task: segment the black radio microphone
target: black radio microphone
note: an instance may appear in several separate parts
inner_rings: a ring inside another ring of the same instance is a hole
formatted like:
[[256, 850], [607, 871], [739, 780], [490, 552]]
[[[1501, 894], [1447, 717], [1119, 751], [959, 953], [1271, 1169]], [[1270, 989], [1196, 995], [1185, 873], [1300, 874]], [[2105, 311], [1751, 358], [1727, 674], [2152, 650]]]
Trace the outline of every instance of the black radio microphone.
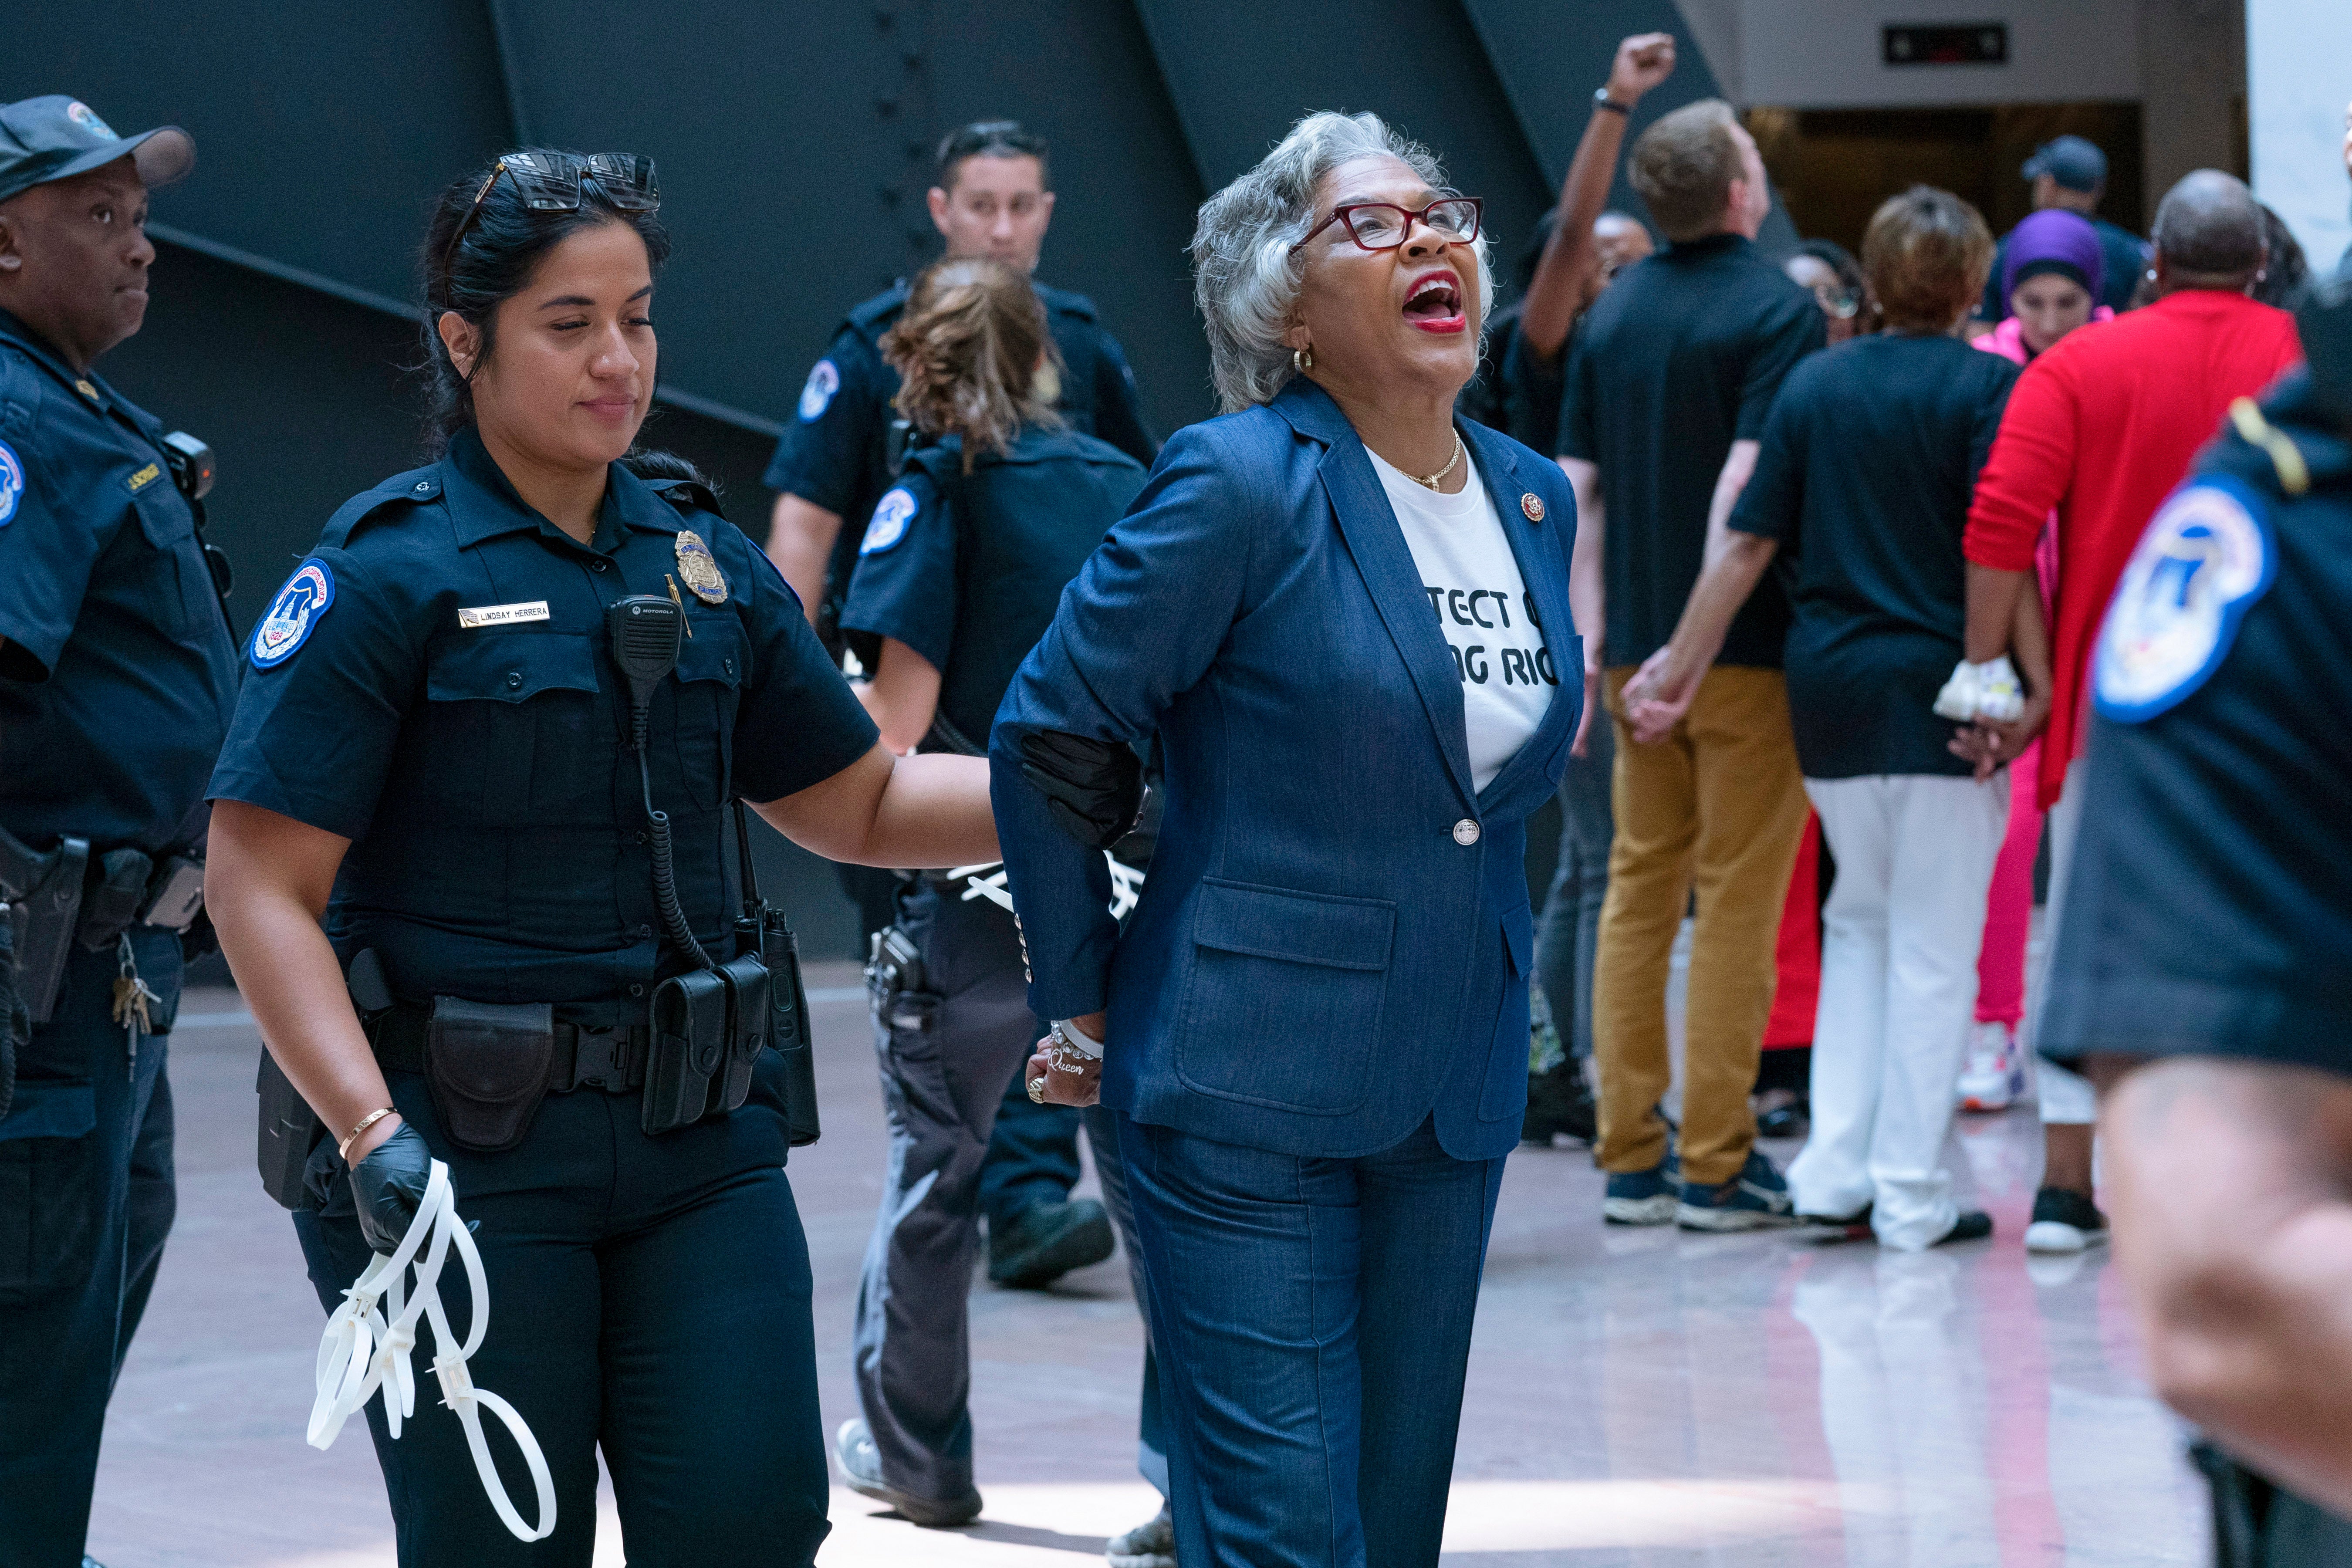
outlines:
[[636, 754], [649, 828], [656, 905], [670, 940], [704, 971], [717, 967], [694, 936], [677, 894], [668, 816], [655, 807], [651, 795], [646, 743], [649, 706], [655, 690], [677, 665], [685, 623], [683, 608], [670, 598], [640, 594], [623, 598], [609, 605], [606, 617], [614, 661], [628, 685], [631, 706], [631, 740]]

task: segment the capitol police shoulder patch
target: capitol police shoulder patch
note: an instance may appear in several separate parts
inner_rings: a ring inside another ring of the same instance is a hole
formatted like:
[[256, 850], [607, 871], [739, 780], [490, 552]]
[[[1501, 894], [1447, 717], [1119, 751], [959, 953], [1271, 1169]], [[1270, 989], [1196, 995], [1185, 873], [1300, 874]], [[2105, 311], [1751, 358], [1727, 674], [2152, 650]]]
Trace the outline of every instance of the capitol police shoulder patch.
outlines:
[[26, 489], [26, 474], [22, 462], [13, 448], [4, 442], [0, 442], [0, 527], [5, 527], [14, 520]]
[[2260, 498], [2229, 478], [2206, 475], [2181, 487], [2159, 509], [2123, 573], [2099, 637], [2095, 657], [2095, 688], [2097, 709], [2107, 718], [2125, 722], [2141, 722], [2167, 711], [2198, 689], [2225, 658], [2245, 613], [2271, 584], [2276, 562]]
[[252, 634], [249, 652], [252, 664], [257, 669], [269, 669], [289, 658], [302, 645], [335, 598], [335, 586], [331, 569], [323, 560], [312, 557], [303, 560], [276, 595]]
[[877, 504], [859, 548], [861, 556], [879, 553], [893, 548], [904, 539], [919, 509], [919, 504], [913, 493], [903, 485], [886, 493]]
[[804, 423], [814, 422], [823, 416], [840, 386], [839, 372], [831, 358], [821, 358], [811, 370], [798, 400], [798, 418]]

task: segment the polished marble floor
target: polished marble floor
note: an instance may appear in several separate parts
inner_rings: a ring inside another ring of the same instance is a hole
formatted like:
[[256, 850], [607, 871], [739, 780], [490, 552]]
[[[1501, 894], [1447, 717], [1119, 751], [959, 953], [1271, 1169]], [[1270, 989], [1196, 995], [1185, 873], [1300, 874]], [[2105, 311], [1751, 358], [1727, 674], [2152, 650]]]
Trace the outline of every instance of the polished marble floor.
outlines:
[[[2180, 1432], [2140, 1382], [2116, 1278], [2101, 1255], [2047, 1268], [2020, 1245], [2038, 1160], [2038, 1130], [2024, 1111], [1967, 1120], [1956, 1139], [1966, 1180], [2000, 1227], [1992, 1241], [1914, 1258], [1803, 1243], [1785, 1234], [1722, 1237], [1605, 1229], [1597, 1220], [1601, 1181], [1582, 1150], [1521, 1151], [1509, 1163], [1480, 1310], [1447, 1534], [1448, 1568], [1826, 1564], [1926, 1567], [2196, 1563], [2204, 1561], [2200, 1492], [2180, 1458]], [[152, 1308], [121, 1383], [100, 1475], [90, 1550], [110, 1568], [373, 1568], [392, 1564], [389, 1521], [371, 1451], [357, 1426], [325, 1455], [302, 1442], [320, 1317], [284, 1215], [259, 1193], [252, 1162], [254, 1036], [232, 992], [193, 994], [172, 1050], [180, 1122], [181, 1215]], [[962, 1532], [919, 1531], [843, 1490], [824, 1568], [933, 1563], [1079, 1568], [1156, 1502], [1130, 1464], [1139, 1335], [1117, 1261], [1076, 1274], [1045, 1296], [975, 1288], [975, 1407], [985, 1519]], [[817, 1272], [816, 1319], [827, 1427], [855, 1411], [847, 1374], [848, 1311], [882, 1169], [878, 1101], [853, 971], [825, 964], [815, 972], [826, 1137], [792, 1165]], [[608, 1505], [599, 1565], [623, 1561]]]

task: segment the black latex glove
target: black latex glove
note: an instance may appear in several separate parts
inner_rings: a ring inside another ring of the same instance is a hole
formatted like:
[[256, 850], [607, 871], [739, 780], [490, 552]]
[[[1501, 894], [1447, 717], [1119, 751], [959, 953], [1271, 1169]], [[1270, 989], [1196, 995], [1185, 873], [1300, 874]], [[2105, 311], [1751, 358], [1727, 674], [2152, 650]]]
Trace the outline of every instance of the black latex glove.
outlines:
[[364, 1237], [374, 1251], [388, 1255], [395, 1252], [420, 1209], [428, 1184], [432, 1157], [428, 1145], [414, 1127], [404, 1122], [351, 1170], [358, 1218]]
[[1094, 740], [1068, 732], [1042, 731], [1026, 733], [1020, 742], [1022, 775], [1045, 796], [1049, 814], [1060, 828], [1089, 849], [1106, 850], [1128, 835], [1140, 817], [1145, 790], [1141, 761], [1131, 748], [1120, 742]]
[[13, 922], [7, 914], [0, 911], [0, 1119], [7, 1116], [13, 1101], [17, 1048], [29, 1041], [29, 1013], [21, 996], [18, 984], [18, 969], [15, 960]]

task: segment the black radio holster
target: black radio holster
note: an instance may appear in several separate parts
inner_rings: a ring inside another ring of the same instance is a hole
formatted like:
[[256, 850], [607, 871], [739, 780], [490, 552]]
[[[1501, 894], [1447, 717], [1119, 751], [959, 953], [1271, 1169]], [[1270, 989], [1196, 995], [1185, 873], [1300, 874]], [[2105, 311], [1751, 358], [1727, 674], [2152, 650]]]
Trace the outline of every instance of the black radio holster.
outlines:
[[759, 894], [750, 848], [748, 816], [739, 800], [733, 806], [745, 908], [734, 924], [740, 953], [726, 963], [670, 977], [656, 985], [651, 1007], [651, 1039], [641, 1113], [641, 1129], [653, 1136], [732, 1111], [745, 1103], [761, 1053], [774, 1044], [784, 1056], [786, 1118], [793, 1146], [814, 1142], [819, 1133], [804, 991], [800, 974], [796, 941], [783, 914], [767, 906]]

